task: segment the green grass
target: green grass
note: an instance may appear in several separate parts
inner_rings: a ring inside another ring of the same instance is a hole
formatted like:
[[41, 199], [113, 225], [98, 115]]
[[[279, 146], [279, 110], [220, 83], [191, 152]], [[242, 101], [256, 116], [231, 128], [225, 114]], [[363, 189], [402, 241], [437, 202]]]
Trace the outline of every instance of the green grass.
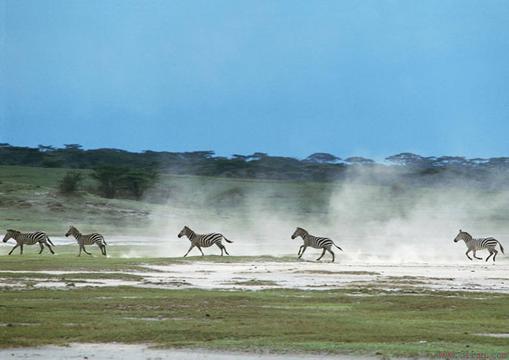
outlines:
[[[507, 339], [480, 337], [477, 333], [509, 333], [509, 297], [505, 295], [482, 295], [488, 299], [479, 300], [479, 294], [475, 294], [427, 293], [416, 296], [399, 294], [364, 297], [353, 297], [346, 291], [302, 291], [276, 290], [256, 292], [146, 289], [126, 287], [113, 288], [87, 288], [64, 290], [5, 290], [0, 293], [0, 338], [0, 346], [4, 347], [55, 344], [61, 345], [73, 342], [100, 342], [149, 343], [165, 347], [194, 347], [231, 350], [266, 350], [290, 352], [328, 352], [339, 353], [352, 352], [371, 353], [380, 352], [384, 355], [417, 356], [432, 356], [441, 351], [494, 353], [507, 351]], [[161, 321], [138, 321], [131, 318], [161, 318]]]
[[[194, 347], [224, 350], [239, 350], [289, 352], [316, 352], [378, 354], [389, 356], [434, 356], [441, 352], [457, 352], [472, 351], [489, 354], [506, 351], [507, 339], [476, 336], [480, 333], [509, 333], [509, 296], [502, 294], [492, 294], [457, 292], [434, 292], [419, 288], [404, 288], [397, 284], [400, 291], [383, 290], [376, 284], [358, 284], [341, 290], [304, 291], [279, 289], [267, 291], [211, 291], [186, 289], [172, 290], [137, 288], [133, 287], [37, 289], [32, 286], [41, 281], [63, 281], [67, 283], [76, 283], [92, 279], [108, 279], [141, 281], [143, 277], [123, 272], [144, 270], [143, 265], [168, 265], [198, 261], [230, 263], [249, 261], [295, 261], [289, 258], [200, 256], [187, 258], [126, 258], [118, 257], [126, 250], [121, 246], [111, 247], [111, 257], [105, 258], [99, 255], [76, 257], [76, 246], [61, 246], [56, 256], [31, 254], [0, 257], [0, 283], [16, 282], [27, 285], [15, 289], [4, 286], [0, 291], [0, 347], [32, 346], [50, 344], [62, 345], [74, 342], [103, 342], [148, 343], [163, 347]], [[75, 274], [48, 275], [35, 272], [44, 270], [79, 271]], [[269, 282], [246, 281], [240, 285], [273, 285]], [[143, 321], [143, 318], [158, 318], [158, 321]]]
[[[222, 256], [216, 255], [167, 258], [152, 257], [157, 253], [157, 249], [149, 246], [110, 246], [107, 250], [109, 255], [106, 259], [95, 245], [87, 247], [92, 256], [82, 253], [81, 257], [77, 257], [78, 251], [77, 245], [62, 245], [54, 247], [56, 254], [52, 255], [45, 249], [42, 254], [38, 254], [39, 246], [26, 246], [23, 255], [19, 255], [19, 251], [17, 248], [10, 257], [6, 255], [14, 245], [11, 241], [7, 247], [3, 242], [0, 246], [0, 271], [90, 271], [95, 272], [104, 270], [111, 271], [125, 271], [129, 270], [146, 271], [143, 265], [169, 265], [179, 263], [191, 263], [197, 261], [225, 263], [254, 262], [295, 262], [295, 257], [283, 257], [261, 256], [254, 257], [246, 256]], [[127, 257], [132, 253], [140, 254], [140, 257]]]
[[[158, 206], [130, 200], [105, 199], [91, 193], [83, 191], [73, 196], [63, 196], [58, 191], [58, 183], [69, 169], [62, 169], [13, 166], [0, 166], [0, 228], [11, 228], [28, 231], [33, 230], [42, 230], [51, 235], [63, 235], [70, 224], [93, 226], [107, 232], [114, 232], [119, 228], [126, 228], [135, 234], [138, 227], [149, 222], [148, 215]], [[92, 172], [88, 170], [81, 170], [71, 169], [84, 174], [84, 188], [89, 189], [95, 186], [94, 182], [88, 175]], [[138, 226], [130, 225], [134, 223]]]

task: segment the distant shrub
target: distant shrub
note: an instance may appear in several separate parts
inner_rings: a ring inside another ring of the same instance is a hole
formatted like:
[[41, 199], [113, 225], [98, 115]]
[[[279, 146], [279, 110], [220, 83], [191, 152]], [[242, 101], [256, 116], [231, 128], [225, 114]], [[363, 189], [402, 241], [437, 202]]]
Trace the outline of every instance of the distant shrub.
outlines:
[[95, 172], [89, 175], [99, 183], [99, 187], [98, 189], [101, 196], [108, 198], [115, 198], [116, 195], [121, 186], [122, 178], [128, 169], [121, 167], [108, 166], [99, 167], [93, 170]]
[[82, 174], [79, 172], [74, 171], [70, 171], [66, 173], [66, 175], [60, 180], [59, 185], [59, 191], [63, 194], [71, 194], [76, 192], [79, 188], [83, 179]]
[[101, 196], [108, 198], [133, 198], [137, 200], [141, 200], [144, 194], [156, 181], [158, 177], [158, 172], [153, 169], [131, 169], [122, 167], [104, 166], [95, 169], [93, 173], [89, 175], [99, 183], [98, 191]]

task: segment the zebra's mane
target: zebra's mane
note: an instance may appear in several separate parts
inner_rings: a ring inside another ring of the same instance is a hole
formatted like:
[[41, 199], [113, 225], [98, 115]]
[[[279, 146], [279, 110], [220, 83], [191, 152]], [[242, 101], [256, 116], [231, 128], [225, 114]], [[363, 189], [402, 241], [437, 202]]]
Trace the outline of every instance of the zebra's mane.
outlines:
[[81, 234], [81, 233], [76, 227], [71, 225], [70, 227], [70, 231], [71, 231], [77, 234]]
[[18, 233], [19, 233], [21, 232], [13, 229], [8, 229], [7, 232]]
[[465, 237], [467, 241], [469, 241], [473, 239], [473, 237], [467, 232], [463, 231], [461, 232]]

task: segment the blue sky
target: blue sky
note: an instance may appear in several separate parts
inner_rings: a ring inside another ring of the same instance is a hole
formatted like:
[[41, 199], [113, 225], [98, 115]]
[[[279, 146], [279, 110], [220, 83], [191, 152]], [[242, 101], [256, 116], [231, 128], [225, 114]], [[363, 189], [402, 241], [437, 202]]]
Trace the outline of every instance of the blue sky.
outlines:
[[426, 155], [503, 156], [509, 152], [509, 1], [436, 0], [289, 1], [203, 1], [11, 0], [0, 0], [0, 142], [23, 145], [80, 143], [87, 148], [114, 147], [137, 151], [149, 149], [174, 151], [213, 150], [223, 155], [261, 151], [276, 155], [303, 157], [314, 152], [330, 152], [342, 157], [357, 155], [379, 158], [406, 150]]

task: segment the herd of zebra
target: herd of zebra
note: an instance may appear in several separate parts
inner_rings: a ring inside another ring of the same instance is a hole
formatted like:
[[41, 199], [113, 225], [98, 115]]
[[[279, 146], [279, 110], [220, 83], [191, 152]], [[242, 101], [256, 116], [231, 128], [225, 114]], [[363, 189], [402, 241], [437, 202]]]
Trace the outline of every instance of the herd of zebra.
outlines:
[[[9, 229], [4, 237], [3, 242], [5, 243], [11, 238], [15, 240], [16, 244], [7, 255], [11, 255], [14, 250], [19, 247], [21, 256], [23, 253], [23, 249], [24, 245], [33, 245], [38, 243], [40, 247], [39, 254], [42, 254], [45, 245], [53, 255], [55, 253], [52, 246], [55, 246], [46, 233], [41, 231], [25, 233], [15, 230]], [[91, 245], [95, 244], [99, 246], [101, 253], [105, 256], [107, 255], [106, 250], [106, 243], [102, 234], [95, 233], [84, 235], [74, 226], [71, 225], [65, 236], [73, 236], [76, 240], [79, 246], [79, 252], [78, 256], [81, 256], [82, 249], [86, 254], [91, 255], [91, 253], [87, 252], [84, 245]]]
[[[185, 225], [178, 235], [178, 238], [187, 237], [192, 244], [184, 256], [185, 258], [195, 246], [204, 257], [202, 249], [215, 245], [221, 250], [221, 257], [224, 253], [229, 254], [222, 242], [223, 238], [228, 244], [233, 242], [220, 233], [198, 234], [194, 232], [191, 228]], [[23, 253], [23, 245], [30, 245], [39, 244], [40, 248], [39, 255], [43, 252], [45, 245], [53, 255], [54, 253], [52, 246], [55, 246], [46, 233], [38, 231], [38, 232], [23, 233], [16, 230], [9, 229], [4, 237], [3, 242], [7, 242], [11, 238], [15, 240], [16, 244], [7, 255], [11, 255], [14, 250], [19, 247], [21, 256]], [[459, 234], [455, 237], [454, 242], [463, 240], [467, 247], [466, 256], [471, 260], [473, 260], [468, 254], [473, 251], [473, 257], [477, 259], [483, 259], [476, 256], [476, 251], [487, 249], [489, 252], [486, 262], [492, 255], [494, 262], [498, 253], [496, 249], [497, 243], [503, 255], [504, 251], [502, 244], [496, 239], [492, 237], [482, 238], [473, 238], [469, 233], [459, 230]], [[327, 251], [331, 254], [333, 263], [335, 259], [335, 254], [332, 250], [332, 245], [342, 251], [342, 249], [338, 246], [330, 238], [313, 236], [308, 231], [298, 226], [291, 237], [291, 240], [301, 236], [303, 243], [298, 250], [298, 259], [300, 259], [308, 247], [310, 247], [323, 250], [317, 261], [321, 259]], [[92, 255], [85, 249], [85, 245], [91, 245], [95, 244], [100, 248], [102, 255], [106, 256], [106, 243], [103, 236], [99, 233], [83, 234], [75, 226], [71, 226], [64, 236], [73, 236], [76, 240], [79, 246], [79, 257], [82, 251], [89, 255]]]

